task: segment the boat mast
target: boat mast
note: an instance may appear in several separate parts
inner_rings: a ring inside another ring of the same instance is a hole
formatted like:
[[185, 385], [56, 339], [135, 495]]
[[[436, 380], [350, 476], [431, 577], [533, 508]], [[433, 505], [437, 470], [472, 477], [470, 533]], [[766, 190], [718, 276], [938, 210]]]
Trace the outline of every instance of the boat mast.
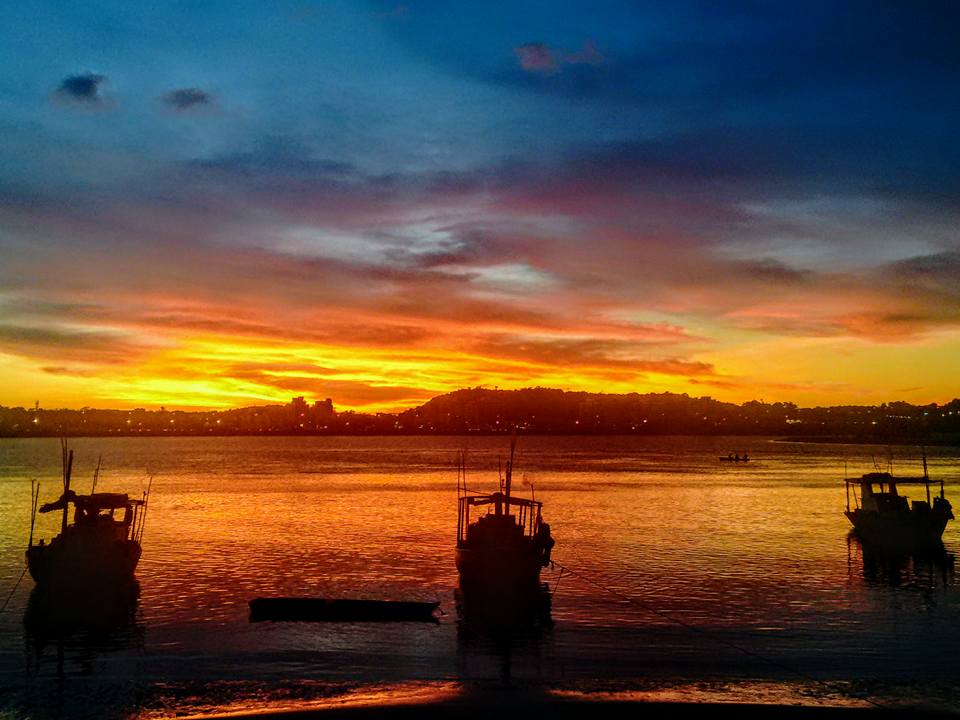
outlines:
[[844, 463], [844, 479], [846, 498], [846, 509], [848, 513], [850, 510], [850, 487], [848, 475], [847, 465], [847, 461], [845, 458]]
[[511, 439], [510, 450], [510, 457], [506, 467], [504, 487], [505, 505], [504, 511], [507, 516], [511, 513], [509, 509], [514, 455], [516, 444], [516, 436], [514, 435]]
[[[63, 507], [61, 529], [61, 534], [65, 533], [68, 521], [68, 516], [69, 502], [67, 498], [68, 491], [69, 493], [73, 459], [73, 451], [71, 448], [68, 452], [66, 461], [64, 465], [64, 484]], [[66, 451], [66, 445], [64, 442], [64, 448]]]
[[101, 467], [102, 459], [102, 454], [98, 456], [98, 460], [96, 468], [93, 477], [92, 485], [91, 490], [91, 495], [95, 493], [97, 484], [99, 477]]
[[922, 454], [925, 486], [926, 492], [926, 499], [928, 506], [931, 504], [930, 489], [929, 479], [927, 465], [927, 461], [925, 452], [925, 448], [922, 448]]
[[465, 533], [465, 529], [468, 523], [469, 517], [469, 503], [467, 500], [468, 491], [467, 490], [466, 465], [466, 450], [460, 450], [460, 459], [462, 491], [463, 502], [458, 503], [460, 506], [460, 520], [458, 526], [458, 541], [462, 538], [461, 530]]

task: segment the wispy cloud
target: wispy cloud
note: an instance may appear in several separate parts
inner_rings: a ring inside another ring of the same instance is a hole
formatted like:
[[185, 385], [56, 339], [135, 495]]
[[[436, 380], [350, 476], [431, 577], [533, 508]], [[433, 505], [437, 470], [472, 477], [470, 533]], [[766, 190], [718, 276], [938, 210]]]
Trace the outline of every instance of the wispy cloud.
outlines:
[[209, 109], [214, 103], [213, 97], [206, 91], [193, 87], [172, 90], [162, 95], [160, 99], [165, 106], [174, 111], [180, 113], [194, 112], [205, 109]]
[[547, 73], [555, 71], [564, 65], [601, 65], [604, 61], [604, 57], [597, 48], [594, 42], [591, 40], [584, 43], [583, 48], [575, 52], [567, 52], [552, 48], [541, 42], [532, 42], [523, 44], [515, 48], [514, 51], [522, 68], [528, 72], [539, 73]]
[[514, 50], [523, 69], [532, 72], [542, 72], [554, 70], [558, 67], [558, 61], [551, 50], [543, 43], [535, 42], [537, 43], [528, 43], [518, 46]]

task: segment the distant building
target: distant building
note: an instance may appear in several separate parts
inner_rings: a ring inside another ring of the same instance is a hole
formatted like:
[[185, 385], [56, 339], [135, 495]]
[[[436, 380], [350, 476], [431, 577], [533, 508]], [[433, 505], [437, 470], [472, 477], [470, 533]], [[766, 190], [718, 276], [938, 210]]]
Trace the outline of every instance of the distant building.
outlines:
[[319, 421], [332, 419], [335, 415], [333, 404], [331, 398], [327, 398], [322, 401], [315, 401], [313, 408], [313, 414], [315, 419]]

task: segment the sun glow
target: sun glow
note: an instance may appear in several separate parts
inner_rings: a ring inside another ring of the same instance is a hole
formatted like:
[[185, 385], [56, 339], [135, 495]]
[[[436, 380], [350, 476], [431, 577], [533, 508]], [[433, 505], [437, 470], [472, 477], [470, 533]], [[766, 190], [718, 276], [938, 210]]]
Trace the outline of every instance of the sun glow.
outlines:
[[[128, 364], [98, 367], [91, 365], [74, 374], [33, 373], [47, 382], [30, 386], [26, 394], [14, 384], [5, 388], [6, 401], [31, 405], [36, 395], [48, 408], [64, 400], [60, 388], [70, 386], [86, 405], [127, 407], [163, 405], [172, 408], [221, 408], [285, 402], [293, 395], [303, 394], [317, 398], [332, 397], [338, 408], [370, 412], [393, 411], [420, 404], [430, 397], [463, 387], [486, 385], [512, 389], [537, 385], [599, 392], [678, 391], [689, 389], [686, 378], [585, 362], [567, 367], [559, 363], [463, 352], [450, 348], [365, 347], [287, 343], [239, 337], [196, 336], [179, 340], [175, 346], [147, 354]], [[0, 361], [8, 377], [23, 378], [31, 375], [29, 364], [4, 356]]]

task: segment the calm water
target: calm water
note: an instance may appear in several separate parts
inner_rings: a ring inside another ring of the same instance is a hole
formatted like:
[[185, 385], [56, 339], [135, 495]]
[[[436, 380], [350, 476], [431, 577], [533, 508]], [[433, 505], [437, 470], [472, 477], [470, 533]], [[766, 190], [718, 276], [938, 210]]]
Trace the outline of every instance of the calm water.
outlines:
[[[552, 626], [501, 637], [456, 622], [453, 547], [456, 522], [455, 454], [466, 446], [472, 488], [494, 490], [504, 438], [173, 438], [165, 439], [77, 439], [74, 478], [77, 491], [86, 491], [99, 453], [104, 467], [98, 489], [139, 493], [154, 474], [135, 611], [115, 624], [38, 635], [22, 625], [33, 582], [26, 576], [0, 618], [0, 715], [14, 717], [126, 717], [270, 707], [348, 697], [387, 698], [505, 682], [550, 691], [707, 700], [858, 704], [862, 699], [960, 708], [960, 591], [954, 581], [951, 555], [960, 545], [956, 522], [944, 533], [948, 559], [876, 561], [849, 539], [841, 480], [846, 462], [851, 474], [866, 472], [892, 455], [895, 471], [918, 474], [917, 449], [779, 443], [760, 439], [634, 438], [521, 438], [516, 485], [541, 499], [557, 540], [554, 557], [580, 574], [545, 571], [543, 578], [557, 584]], [[56, 497], [60, 485], [58, 440], [0, 440], [0, 603], [20, 576], [29, 526], [30, 480], [41, 479], [41, 499]], [[257, 595], [311, 595], [442, 600], [440, 624], [250, 624], [246, 602]], [[949, 498], [960, 481], [960, 449], [931, 449], [930, 475], [945, 479]], [[58, 517], [40, 516], [36, 536], [51, 538], [58, 528]], [[718, 454], [749, 451], [749, 466], [718, 463]]]

